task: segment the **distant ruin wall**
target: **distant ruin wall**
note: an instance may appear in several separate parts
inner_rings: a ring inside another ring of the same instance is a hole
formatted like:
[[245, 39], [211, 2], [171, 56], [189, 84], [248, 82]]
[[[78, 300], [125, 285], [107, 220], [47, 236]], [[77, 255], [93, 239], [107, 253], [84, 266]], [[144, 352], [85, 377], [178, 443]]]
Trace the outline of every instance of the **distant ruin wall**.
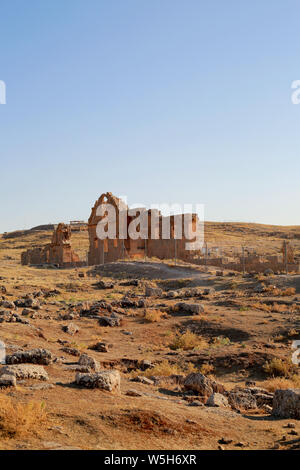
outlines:
[[51, 243], [44, 246], [30, 249], [21, 254], [21, 265], [35, 265], [50, 264], [57, 265], [61, 267], [77, 267], [85, 265], [87, 263], [80, 261], [79, 257], [72, 249], [70, 241], [71, 235], [70, 227], [61, 223], [56, 228], [53, 233]]
[[[278, 261], [277, 257], [273, 256], [274, 260], [270, 259], [266, 261], [253, 260], [249, 260], [248, 261], [246, 257], [244, 262], [241, 258], [239, 262], [224, 262], [222, 258], [200, 258], [196, 259], [194, 258], [191, 262], [198, 265], [216, 266], [224, 269], [243, 272], [245, 268], [245, 272], [255, 272], [259, 273], [263, 272], [267, 269], [270, 269], [275, 272], [285, 272], [287, 266], [282, 262]], [[287, 267], [289, 272], [299, 272], [299, 264], [295, 263], [288, 263]]]

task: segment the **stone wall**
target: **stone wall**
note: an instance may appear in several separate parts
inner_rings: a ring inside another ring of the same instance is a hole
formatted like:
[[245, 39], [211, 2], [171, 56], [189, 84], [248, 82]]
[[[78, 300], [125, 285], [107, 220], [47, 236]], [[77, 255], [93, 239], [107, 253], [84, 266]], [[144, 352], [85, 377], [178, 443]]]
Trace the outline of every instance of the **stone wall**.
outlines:
[[[148, 219], [148, 235], [147, 239], [141, 238], [134, 240], [129, 237], [128, 230], [130, 224], [134, 218], [128, 215], [126, 217], [126, 239], [120, 239], [120, 212], [129, 210], [127, 205], [121, 200], [110, 193], [106, 193], [101, 195], [94, 205], [88, 222], [89, 240], [90, 244], [88, 258], [88, 265], [95, 265], [114, 261], [128, 257], [135, 259], [147, 257], [155, 257], [161, 259], [172, 259], [175, 257], [187, 261], [191, 259], [191, 251], [188, 250], [186, 243], [194, 240], [187, 240], [183, 235], [182, 239], [174, 239], [174, 226], [175, 220], [173, 215], [169, 218], [163, 217], [159, 211], [155, 211], [159, 224], [159, 228], [156, 234], [157, 239], [152, 239], [151, 234], [151, 220], [152, 210], [147, 211]], [[97, 225], [102, 218], [97, 213], [97, 209], [102, 204], [110, 204], [116, 208], [116, 239], [110, 239], [102, 240], [97, 237]], [[170, 223], [170, 239], [163, 239], [162, 230], [164, 220]], [[192, 227], [195, 231], [197, 220], [197, 215], [192, 213], [191, 222]], [[184, 221], [182, 217], [182, 232], [184, 235]]]
[[51, 243], [41, 247], [36, 247], [26, 251], [21, 254], [21, 265], [37, 265], [50, 264], [57, 265], [61, 267], [71, 267], [82, 266], [86, 264], [80, 260], [79, 256], [72, 249], [70, 240], [71, 236], [70, 226], [60, 223], [54, 231], [52, 237]]

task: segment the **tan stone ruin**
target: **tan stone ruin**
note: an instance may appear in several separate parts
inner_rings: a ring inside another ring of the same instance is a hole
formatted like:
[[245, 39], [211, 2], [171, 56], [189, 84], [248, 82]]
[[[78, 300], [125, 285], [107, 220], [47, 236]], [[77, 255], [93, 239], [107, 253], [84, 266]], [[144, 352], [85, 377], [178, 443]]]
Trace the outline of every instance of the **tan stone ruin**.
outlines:
[[[114, 196], [111, 192], [102, 194], [93, 207], [88, 222], [89, 242], [88, 265], [97, 265], [115, 261], [119, 259], [129, 258], [136, 259], [134, 258], [155, 257], [161, 259], [173, 259], [175, 258], [187, 261], [191, 260], [191, 251], [186, 249], [186, 242], [190, 242], [194, 240], [187, 240], [183, 235], [181, 239], [176, 239], [174, 234], [175, 216], [163, 217], [159, 211], [155, 210], [158, 218], [159, 229], [157, 235], [157, 239], [151, 239], [151, 220], [152, 210], [147, 210], [148, 220], [148, 237], [144, 238], [133, 239], [129, 237], [128, 229], [130, 224], [137, 216], [126, 215], [126, 239], [120, 238], [120, 211], [127, 211], [128, 207], [122, 200]], [[103, 217], [97, 215], [97, 208], [103, 204], [110, 204], [115, 207], [116, 213], [116, 239], [99, 239], [97, 235], [97, 224]], [[162, 233], [163, 219], [170, 224], [170, 239], [163, 239]], [[197, 220], [197, 214], [192, 214], [190, 223], [195, 231]], [[182, 234], [184, 234], [184, 217], [182, 217]]]
[[86, 264], [80, 260], [79, 256], [73, 251], [70, 240], [71, 236], [71, 230], [70, 226], [60, 222], [53, 233], [51, 243], [41, 247], [37, 247], [26, 251], [21, 254], [21, 265], [33, 265], [52, 264], [61, 267], [74, 267]]

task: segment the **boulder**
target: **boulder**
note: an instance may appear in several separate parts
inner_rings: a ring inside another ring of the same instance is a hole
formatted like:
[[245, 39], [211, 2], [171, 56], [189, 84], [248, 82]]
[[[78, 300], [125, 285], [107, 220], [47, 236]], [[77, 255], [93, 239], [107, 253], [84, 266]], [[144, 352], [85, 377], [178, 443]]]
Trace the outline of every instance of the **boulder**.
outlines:
[[97, 342], [97, 343], [89, 348], [90, 349], [100, 352], [106, 353], [109, 352], [109, 345], [107, 343], [103, 342]]
[[94, 370], [92, 371], [98, 372], [100, 369], [100, 363], [92, 357], [87, 355], [88, 354], [82, 354], [79, 359], [78, 362], [79, 365], [84, 366], [87, 368], [87, 371]]
[[218, 393], [224, 393], [225, 389], [223, 385], [207, 377], [200, 373], [190, 373], [186, 378], [183, 383], [185, 390], [190, 390], [197, 393], [202, 396], [209, 397], [215, 392]]
[[62, 328], [64, 332], [65, 332], [73, 336], [74, 335], [79, 331], [79, 327], [74, 323], [70, 323]]
[[30, 296], [25, 296], [25, 297], [21, 299], [17, 299], [14, 303], [16, 307], [30, 308], [38, 310], [39, 308], [40, 310], [40, 305], [38, 301], [32, 297]]
[[167, 292], [166, 295], [167, 298], [175, 298], [179, 296], [179, 295], [178, 291], [171, 290]]
[[0, 376], [0, 387], [16, 387], [16, 378], [14, 375], [10, 374], [4, 374]]
[[271, 269], [269, 268], [264, 271], [264, 275], [267, 276], [274, 275], [274, 271]]
[[300, 389], [288, 389], [286, 390], [276, 390], [274, 395], [273, 402], [272, 414], [277, 417], [284, 418], [300, 419]]
[[137, 376], [133, 378], [132, 381], [141, 383], [147, 385], [154, 385], [154, 381], [146, 377], [142, 376]]
[[159, 297], [161, 296], [163, 292], [162, 289], [159, 288], [146, 285], [145, 290], [145, 296], [148, 297]]
[[102, 326], [108, 326], [113, 327], [120, 326], [120, 321], [119, 317], [115, 316], [107, 317], [109, 316], [101, 316], [103, 317], [99, 317], [99, 325]]
[[180, 302], [175, 304], [175, 309], [189, 314], [196, 315], [204, 312], [204, 308], [201, 304], [191, 303]]
[[105, 371], [94, 373], [76, 373], [76, 383], [81, 386], [88, 388], [97, 388], [111, 392], [120, 392], [120, 373], [114, 369], [110, 371]]
[[6, 364], [17, 364], [28, 363], [44, 365], [48, 365], [52, 362], [53, 358], [51, 352], [45, 349], [37, 348], [39, 349], [35, 349], [28, 351], [18, 351], [10, 355], [6, 355]]
[[208, 399], [206, 403], [207, 406], [216, 407], [229, 407], [228, 399], [223, 395], [219, 393], [213, 393]]
[[241, 389], [232, 389], [227, 395], [228, 401], [232, 408], [237, 409], [256, 409], [257, 407], [257, 402], [254, 394], [253, 394], [249, 391]]
[[115, 287], [114, 283], [112, 282], [110, 282], [101, 280], [95, 284], [93, 285], [98, 289], [111, 289]]
[[48, 380], [49, 378], [47, 373], [43, 367], [39, 365], [23, 364], [17, 365], [8, 365], [1, 368], [0, 373], [0, 377], [7, 374], [15, 376], [18, 379], [31, 379], [44, 380]]
[[8, 309], [14, 310], [16, 308], [14, 303], [10, 301], [4, 300], [5, 301], [1, 301], [0, 304], [3, 308]]
[[62, 350], [62, 351], [68, 354], [74, 356], [78, 356], [76, 357], [80, 356], [80, 351], [76, 348], [74, 348], [66, 346], [60, 349]]

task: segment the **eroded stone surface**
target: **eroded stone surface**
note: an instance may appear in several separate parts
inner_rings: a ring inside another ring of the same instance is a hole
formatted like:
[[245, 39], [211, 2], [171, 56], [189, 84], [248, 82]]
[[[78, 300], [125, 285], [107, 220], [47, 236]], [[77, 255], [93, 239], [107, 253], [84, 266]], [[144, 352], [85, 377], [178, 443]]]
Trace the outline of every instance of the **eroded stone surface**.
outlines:
[[183, 385], [186, 390], [191, 390], [199, 394], [199, 395], [209, 397], [215, 392], [224, 394], [225, 390], [223, 385], [207, 377], [200, 373], [190, 373], [186, 378]]
[[48, 365], [52, 362], [53, 358], [51, 352], [45, 349], [37, 348], [39, 349], [35, 349], [28, 351], [18, 351], [13, 354], [6, 356], [6, 364], [17, 364], [28, 363], [44, 365]]
[[42, 366], [38, 365], [22, 364], [17, 365], [9, 365], [5, 366], [0, 369], [0, 377], [7, 374], [15, 376], [18, 379], [31, 379], [29, 378], [40, 380], [47, 380], [49, 379], [48, 375], [46, 371]]
[[286, 390], [276, 390], [274, 396], [273, 400], [273, 404], [272, 415], [283, 418], [287, 418], [300, 419], [300, 389], [288, 389]]
[[105, 371], [94, 373], [76, 373], [76, 383], [81, 386], [88, 388], [97, 388], [105, 390], [111, 392], [120, 392], [120, 373], [115, 370]]

